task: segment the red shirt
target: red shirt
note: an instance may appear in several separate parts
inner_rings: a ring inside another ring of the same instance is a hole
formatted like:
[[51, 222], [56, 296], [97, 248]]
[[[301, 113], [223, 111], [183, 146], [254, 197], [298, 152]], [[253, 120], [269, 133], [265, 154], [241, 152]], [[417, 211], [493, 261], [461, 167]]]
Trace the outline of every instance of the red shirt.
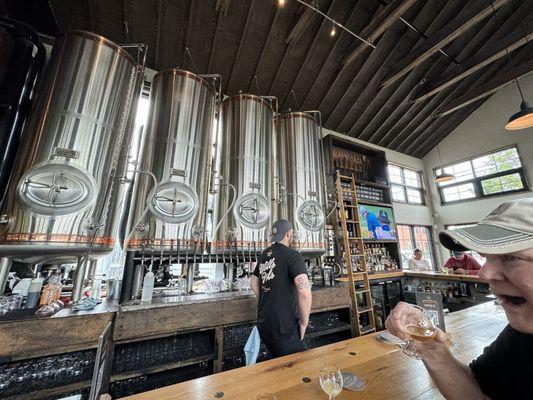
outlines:
[[478, 275], [478, 271], [482, 268], [478, 261], [469, 254], [465, 253], [463, 259], [458, 260], [458, 259], [452, 256], [445, 263], [444, 267], [449, 269], [453, 268], [454, 272], [457, 269], [462, 269], [466, 270], [468, 275]]

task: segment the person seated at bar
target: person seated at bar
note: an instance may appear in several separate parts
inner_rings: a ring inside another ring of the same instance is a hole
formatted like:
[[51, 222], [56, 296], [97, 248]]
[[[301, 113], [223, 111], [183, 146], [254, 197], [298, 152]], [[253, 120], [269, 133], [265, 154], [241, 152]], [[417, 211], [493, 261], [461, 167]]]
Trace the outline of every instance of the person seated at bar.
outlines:
[[251, 279], [251, 286], [255, 294], [259, 297], [258, 308], [258, 328], [260, 337], [274, 358], [306, 350], [305, 344], [303, 340], [309, 320], [312, 300], [312, 296], [305, 261], [301, 254], [295, 250], [290, 248], [293, 236], [293, 226], [288, 220], [280, 219], [272, 225], [272, 245], [261, 253]]
[[429, 271], [432, 269], [431, 268], [428, 261], [427, 260], [422, 258], [423, 254], [421, 250], [416, 248], [413, 252], [413, 256], [409, 261], [408, 265], [410, 270], [415, 271]]
[[477, 260], [469, 254], [462, 251], [452, 251], [452, 255], [446, 262], [443, 269], [453, 270], [453, 273], [458, 274], [478, 275], [481, 266]]
[[[509, 323], [491, 345], [485, 348], [481, 355], [467, 366], [455, 358], [447, 343], [447, 335], [438, 328], [433, 340], [422, 342], [414, 340], [414, 345], [430, 375], [445, 398], [449, 400], [469, 400], [532, 399], [533, 386], [531, 382], [533, 346], [533, 199], [521, 199], [504, 203], [494, 210], [475, 226], [440, 233], [439, 237], [442, 245], [453, 251], [474, 250], [486, 257], [486, 262], [479, 274], [480, 278], [489, 283], [491, 290], [500, 300]], [[401, 323], [401, 316], [410, 305], [402, 302], [397, 305], [386, 321], [386, 327], [393, 334], [403, 339], [407, 339]]]

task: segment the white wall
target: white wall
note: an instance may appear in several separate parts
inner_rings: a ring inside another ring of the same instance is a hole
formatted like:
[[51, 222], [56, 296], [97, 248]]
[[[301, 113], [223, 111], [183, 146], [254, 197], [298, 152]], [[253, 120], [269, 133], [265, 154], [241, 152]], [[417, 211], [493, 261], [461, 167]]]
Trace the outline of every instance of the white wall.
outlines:
[[[432, 210], [429, 206], [413, 205], [393, 202], [394, 215], [396, 222], [401, 224], [424, 225], [433, 226]], [[423, 160], [375, 145], [323, 128], [323, 136], [329, 135], [338, 137], [369, 147], [385, 151], [387, 160], [392, 163], [422, 171], [424, 170], [424, 165]], [[431, 204], [431, 200], [427, 198], [426, 203]], [[424, 185], [427, 187], [427, 180], [425, 179]]]
[[[520, 106], [520, 98], [516, 85], [512, 84], [500, 90], [490, 98], [461, 124], [445, 139], [439, 145], [440, 153], [444, 164], [461, 160], [511, 145], [517, 145], [523, 164], [529, 184], [533, 185], [533, 128], [516, 131], [506, 131], [504, 127], [510, 116], [518, 111]], [[531, 197], [533, 193], [527, 192], [516, 195], [499, 196], [488, 199], [465, 202], [453, 205], [441, 205], [436, 187], [432, 182], [430, 185], [434, 211], [440, 216], [434, 219], [441, 230], [444, 225], [477, 222], [503, 201], [524, 197]], [[426, 176], [431, 177], [434, 168], [439, 166], [437, 151], [434, 149], [423, 158]], [[533, 77], [529, 76], [520, 81], [525, 97], [533, 101]], [[442, 256], [448, 256], [446, 250], [440, 246]]]

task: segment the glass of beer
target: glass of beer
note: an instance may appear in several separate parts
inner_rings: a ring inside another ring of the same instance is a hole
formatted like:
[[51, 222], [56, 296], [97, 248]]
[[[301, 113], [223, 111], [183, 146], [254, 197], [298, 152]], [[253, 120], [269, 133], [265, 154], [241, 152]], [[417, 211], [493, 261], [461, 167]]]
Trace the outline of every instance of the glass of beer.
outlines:
[[341, 393], [343, 386], [343, 380], [342, 375], [340, 371], [337, 367], [330, 365], [326, 365], [320, 372], [319, 379], [322, 390], [329, 396], [329, 400], [333, 400], [335, 397]]
[[427, 312], [421, 307], [412, 305], [403, 311], [400, 317], [404, 333], [407, 335], [408, 339], [400, 346], [405, 354], [413, 358], [420, 360], [421, 358], [420, 354], [416, 351], [413, 341], [427, 342], [433, 340], [436, 334], [436, 327]]

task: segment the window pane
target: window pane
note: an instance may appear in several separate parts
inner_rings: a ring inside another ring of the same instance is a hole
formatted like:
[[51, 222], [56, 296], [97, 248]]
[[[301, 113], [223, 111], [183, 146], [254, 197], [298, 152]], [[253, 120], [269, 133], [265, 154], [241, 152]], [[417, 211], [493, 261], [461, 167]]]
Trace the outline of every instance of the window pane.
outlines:
[[498, 170], [492, 154], [490, 155], [482, 156], [472, 160], [473, 167], [475, 172], [476, 176], [480, 177], [484, 176], [498, 172]]
[[403, 184], [402, 176], [402, 172], [401, 168], [393, 165], [389, 165], [388, 168], [389, 172], [389, 176], [392, 183], [396, 183]]
[[394, 201], [406, 202], [406, 199], [405, 190], [403, 186], [393, 185], [391, 186], [392, 196]]
[[404, 168], [404, 175], [405, 185], [413, 187], [420, 188], [421, 186], [420, 174], [419, 172], [407, 169]]
[[475, 198], [475, 193], [474, 186], [471, 182], [467, 184], [459, 185], [444, 188], [443, 191], [444, 201], [447, 202], [462, 200], [466, 199]]
[[498, 193], [502, 192], [502, 187], [501, 183], [500, 178], [494, 178], [492, 179], [488, 179], [481, 182], [484, 195], [485, 194], [489, 194]]
[[400, 247], [401, 258], [403, 268], [408, 269], [409, 260], [412, 256], [414, 248], [412, 243], [413, 243], [410, 226], [405, 225], [397, 225], [399, 245]]
[[521, 165], [517, 150], [516, 148], [510, 148], [494, 153], [494, 158], [498, 171], [499, 172], [522, 167]]
[[423, 258], [427, 260], [430, 266], [433, 268], [431, 239], [429, 227], [419, 226], [413, 226], [416, 247], [420, 249], [423, 254]]
[[471, 164], [470, 161], [464, 161], [466, 162], [459, 163], [452, 166], [453, 170], [453, 174], [455, 178], [455, 182], [460, 182], [473, 179], [474, 177]]
[[419, 204], [423, 204], [423, 199], [422, 195], [421, 190], [415, 189], [407, 188], [407, 196], [408, 202], [413, 203]]

